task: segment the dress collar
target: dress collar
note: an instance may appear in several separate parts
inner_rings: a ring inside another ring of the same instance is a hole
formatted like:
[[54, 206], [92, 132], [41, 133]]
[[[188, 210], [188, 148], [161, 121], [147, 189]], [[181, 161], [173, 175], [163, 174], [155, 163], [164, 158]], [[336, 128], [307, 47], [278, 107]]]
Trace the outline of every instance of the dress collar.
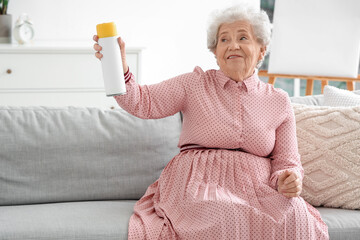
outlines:
[[[257, 70], [255, 70], [253, 74], [249, 77], [247, 79], [243, 80], [244, 85], [245, 85], [248, 92], [251, 92], [256, 86], [259, 80], [257, 73]], [[230, 81], [232, 81], [236, 83], [235, 81], [225, 75], [221, 70], [218, 70], [217, 69], [216, 74], [217, 79], [222, 87], [225, 88], [226, 84]]]

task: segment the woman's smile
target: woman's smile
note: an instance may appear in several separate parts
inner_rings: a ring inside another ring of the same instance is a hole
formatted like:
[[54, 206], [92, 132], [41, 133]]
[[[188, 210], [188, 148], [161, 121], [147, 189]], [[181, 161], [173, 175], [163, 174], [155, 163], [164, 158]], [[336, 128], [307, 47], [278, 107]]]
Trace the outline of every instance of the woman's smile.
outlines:
[[226, 58], [229, 59], [235, 59], [244, 58], [240, 55], [234, 54], [236, 55], [230, 55]]

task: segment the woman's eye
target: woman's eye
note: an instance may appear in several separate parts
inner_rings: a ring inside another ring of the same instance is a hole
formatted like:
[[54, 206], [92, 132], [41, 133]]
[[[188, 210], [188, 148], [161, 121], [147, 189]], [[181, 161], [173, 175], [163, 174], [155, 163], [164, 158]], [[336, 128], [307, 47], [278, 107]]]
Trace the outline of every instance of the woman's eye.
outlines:
[[221, 39], [221, 42], [226, 42], [228, 40], [226, 39]]
[[246, 40], [248, 38], [244, 37], [241, 37], [240, 40]]

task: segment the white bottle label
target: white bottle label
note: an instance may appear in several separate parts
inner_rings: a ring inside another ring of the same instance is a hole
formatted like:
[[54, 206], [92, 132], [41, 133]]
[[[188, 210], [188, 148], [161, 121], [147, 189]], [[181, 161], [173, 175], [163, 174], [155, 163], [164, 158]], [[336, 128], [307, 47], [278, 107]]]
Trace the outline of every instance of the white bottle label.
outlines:
[[99, 38], [98, 43], [102, 48], [101, 52], [103, 56], [101, 59], [103, 76], [106, 95], [108, 96], [121, 95], [126, 93], [126, 89], [124, 77], [122, 61], [121, 56], [120, 49], [119, 45], [117, 41], [118, 36], [113, 36], [115, 37]]

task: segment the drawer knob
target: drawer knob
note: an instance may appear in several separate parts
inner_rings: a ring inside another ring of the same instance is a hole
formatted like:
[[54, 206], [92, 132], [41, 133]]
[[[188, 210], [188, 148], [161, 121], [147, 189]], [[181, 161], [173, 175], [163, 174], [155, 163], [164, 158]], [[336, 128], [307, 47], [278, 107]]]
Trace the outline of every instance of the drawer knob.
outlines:
[[9, 74], [13, 73], [12, 72], [12, 70], [11, 69], [7, 69], [6, 73]]

